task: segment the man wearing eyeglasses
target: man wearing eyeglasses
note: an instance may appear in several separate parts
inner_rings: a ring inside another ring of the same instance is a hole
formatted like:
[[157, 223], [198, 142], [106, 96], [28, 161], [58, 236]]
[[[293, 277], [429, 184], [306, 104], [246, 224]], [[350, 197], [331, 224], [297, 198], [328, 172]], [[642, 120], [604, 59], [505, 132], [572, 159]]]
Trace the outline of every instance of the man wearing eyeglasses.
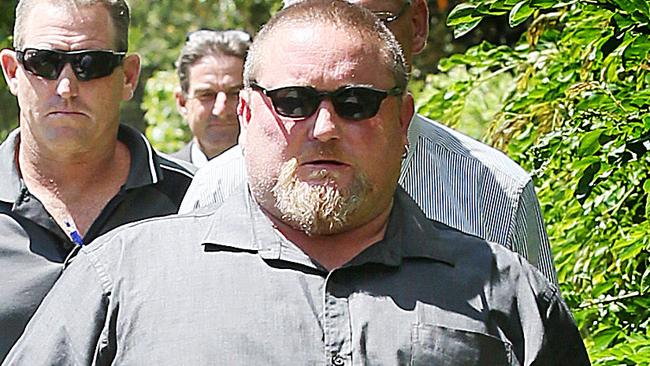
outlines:
[[[500, 244], [520, 254], [538, 268], [552, 282], [557, 283], [548, 237], [543, 225], [543, 220], [531, 177], [520, 167], [501, 152], [468, 137], [441, 124], [416, 114], [411, 122], [408, 134], [408, 150], [404, 156], [399, 183], [414, 199], [429, 218], [446, 224], [459, 230]], [[407, 63], [411, 66], [413, 57], [425, 48], [428, 32], [428, 9], [426, 0], [349, 0], [370, 10], [388, 26], [402, 46]], [[237, 186], [244, 176], [241, 159], [234, 158], [235, 154], [229, 152], [226, 158], [213, 160], [197, 173], [182, 203], [180, 212], [187, 212], [196, 208], [221, 203]], [[285, 0], [285, 6], [302, 1], [298, 0]], [[381, 153], [372, 157], [381, 160]]]
[[176, 64], [181, 90], [176, 93], [177, 108], [187, 122], [194, 136], [190, 142], [172, 156], [189, 162], [198, 167], [202, 167], [209, 160], [219, 155], [236, 144], [239, 133], [239, 125], [236, 114], [236, 109], [238, 93], [242, 86], [242, 78], [244, 58], [250, 44], [250, 37], [246, 32], [235, 30], [220, 31], [210, 30], [199, 30], [189, 34]]
[[341, 1], [308, 0], [277, 13], [257, 36], [247, 56], [238, 107], [247, 183], [216, 209], [144, 221], [115, 230], [81, 251], [43, 303], [6, 361], [12, 365], [407, 365], [584, 365], [589, 363], [576, 326], [555, 287], [528, 263], [504, 248], [429, 220], [398, 184], [402, 155], [413, 110], [413, 98], [406, 92], [407, 70], [399, 45], [388, 29], [365, 9]]
[[5, 78], [20, 107], [19, 126], [0, 147], [0, 361], [18, 338], [39, 304], [61, 274], [65, 264], [80, 246], [89, 245], [94, 238], [120, 225], [140, 219], [176, 212], [192, 175], [189, 170], [156, 154], [142, 134], [118, 122], [120, 101], [131, 99], [138, 80], [140, 60], [138, 56], [127, 54], [129, 7], [124, 0], [85, 1], [79, 0], [21, 0], [16, 9], [16, 23], [14, 33], [14, 50], [5, 49], [0, 52], [0, 59]]

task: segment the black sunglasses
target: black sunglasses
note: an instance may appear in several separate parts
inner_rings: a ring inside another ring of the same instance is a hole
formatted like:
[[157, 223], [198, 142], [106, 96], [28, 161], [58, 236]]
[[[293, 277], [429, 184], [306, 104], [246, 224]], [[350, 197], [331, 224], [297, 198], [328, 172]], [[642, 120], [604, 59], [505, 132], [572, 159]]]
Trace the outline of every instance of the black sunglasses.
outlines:
[[389, 90], [384, 90], [367, 87], [355, 86], [343, 86], [332, 92], [320, 91], [310, 86], [291, 86], [268, 90], [255, 83], [250, 83], [251, 88], [260, 91], [271, 99], [275, 111], [282, 116], [292, 118], [306, 118], [314, 114], [325, 97], [331, 100], [337, 114], [344, 119], [357, 121], [367, 119], [376, 115], [382, 102], [386, 97], [400, 95], [404, 92], [401, 87], [395, 87]]
[[373, 14], [379, 18], [382, 22], [386, 23], [390, 23], [400, 18], [406, 11], [411, 4], [411, 0], [406, 0], [396, 15], [392, 12], [388, 11], [372, 11]]
[[78, 80], [85, 81], [104, 77], [112, 74], [115, 68], [121, 64], [127, 52], [116, 52], [109, 50], [90, 50], [68, 51], [47, 50], [31, 48], [27, 48], [23, 50], [16, 50], [17, 58], [20, 63], [22, 63], [25, 69], [33, 74], [49, 80], [57, 80], [66, 63], [70, 63], [75, 74]]

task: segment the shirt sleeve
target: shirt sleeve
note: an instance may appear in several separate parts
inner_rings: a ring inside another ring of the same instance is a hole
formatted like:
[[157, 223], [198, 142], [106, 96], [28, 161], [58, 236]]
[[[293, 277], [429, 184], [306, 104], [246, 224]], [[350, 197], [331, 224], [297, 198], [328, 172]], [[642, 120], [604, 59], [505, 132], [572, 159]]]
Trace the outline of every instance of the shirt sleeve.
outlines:
[[512, 226], [508, 235], [508, 241], [512, 250], [525, 256], [529, 262], [539, 269], [549, 281], [556, 285], [558, 285], [557, 274], [555, 269], [548, 236], [546, 232], [539, 202], [534, 190], [533, 182], [531, 179], [524, 187], [518, 201]]
[[544, 346], [532, 364], [537, 365], [578, 366], [590, 366], [590, 361], [588, 355], [578, 329], [569, 309], [565, 302], [561, 299], [560, 295], [555, 287], [552, 292], [546, 294], [543, 298], [543, 306], [546, 310], [544, 323], [545, 331], [545, 339]]
[[30, 321], [21, 337], [5, 359], [2, 365], [27, 365], [31, 366], [46, 365], [88, 365], [105, 364], [99, 361], [110, 353], [110, 344], [102, 340], [109, 306], [109, 300], [106, 289], [107, 278], [99, 274], [95, 267], [84, 253], [80, 253], [74, 260], [54, 286]]

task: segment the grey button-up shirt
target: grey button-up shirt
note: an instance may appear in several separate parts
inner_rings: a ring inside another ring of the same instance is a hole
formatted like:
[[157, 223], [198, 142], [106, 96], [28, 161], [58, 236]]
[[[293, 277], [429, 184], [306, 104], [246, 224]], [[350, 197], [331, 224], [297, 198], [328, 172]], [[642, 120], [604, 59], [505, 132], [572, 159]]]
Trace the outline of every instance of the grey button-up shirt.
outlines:
[[[402, 164], [400, 184], [422, 209], [429, 219], [436, 220], [461, 231], [502, 245], [520, 254], [531, 262], [553, 283], [558, 283], [549, 242], [531, 177], [520, 167], [501, 152], [420, 115], [415, 115], [410, 124], [408, 134], [410, 149]], [[198, 171], [183, 201], [179, 212], [187, 212], [196, 208], [220, 203], [245, 180], [245, 171], [241, 150], [235, 147], [214, 158]]]
[[245, 190], [239, 190], [215, 211], [148, 220], [119, 228], [81, 251], [52, 290], [6, 361], [11, 365], [427, 365], [589, 365], [589, 361], [574, 322], [557, 289], [521, 257], [501, 247], [428, 220], [402, 189], [397, 192], [385, 238], [359, 254], [343, 267], [328, 272], [279, 234]]
[[[16, 165], [16, 149], [20, 131], [15, 130], [0, 147], [0, 361], [4, 358], [13, 344], [18, 338], [37, 307], [60, 275], [65, 261], [75, 246], [66, 233], [62, 230], [45, 209], [40, 201], [30, 193], [21, 178]], [[131, 154], [131, 165], [127, 181], [116, 195], [104, 208], [83, 239], [85, 243], [89, 243], [98, 236], [122, 224], [146, 218], [175, 213], [192, 177], [190, 170], [156, 154], [142, 134], [127, 126], [121, 126], [118, 135], [119, 140], [126, 144]]]

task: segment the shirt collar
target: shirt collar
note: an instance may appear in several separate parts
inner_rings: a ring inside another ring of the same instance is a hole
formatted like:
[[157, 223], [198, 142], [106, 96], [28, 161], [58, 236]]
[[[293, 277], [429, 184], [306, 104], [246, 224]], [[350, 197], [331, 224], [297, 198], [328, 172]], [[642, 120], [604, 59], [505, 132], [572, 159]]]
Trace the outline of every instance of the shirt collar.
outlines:
[[191, 163], [198, 168], [200, 168], [204, 166], [208, 161], [208, 159], [206, 155], [201, 151], [199, 144], [194, 142], [195, 141], [191, 141], [190, 144], [190, 155]]
[[163, 179], [163, 173], [160, 167], [160, 158], [144, 135], [133, 128], [123, 124], [119, 126], [118, 135], [118, 140], [124, 143], [127, 147], [131, 155], [131, 163], [128, 177], [123, 189], [130, 189], [158, 183]]
[[[118, 132], [118, 139], [128, 147], [131, 155], [131, 163], [128, 178], [122, 189], [129, 189], [154, 184], [162, 180], [163, 174], [159, 165], [159, 158], [144, 135], [131, 127], [124, 125], [120, 125]], [[20, 137], [20, 129], [18, 128], [11, 132], [4, 142], [0, 146], [0, 187], [0, 200], [14, 203], [21, 190], [21, 176], [18, 170], [15, 157], [16, 147]]]
[[[346, 266], [360, 265], [366, 263], [377, 263], [393, 266], [399, 266], [404, 258], [428, 258], [454, 266], [455, 260], [453, 245], [448, 245], [446, 231], [442, 227], [428, 219], [403, 189], [398, 186], [385, 238], [365, 250], [349, 262]], [[289, 260], [287, 255], [294, 251], [295, 246], [282, 237], [251, 196], [245, 184], [241, 189], [237, 190], [212, 214], [211, 225], [201, 243], [202, 245], [211, 244], [246, 251], [258, 252], [263, 258]], [[291, 259], [297, 258], [289, 255]]]

